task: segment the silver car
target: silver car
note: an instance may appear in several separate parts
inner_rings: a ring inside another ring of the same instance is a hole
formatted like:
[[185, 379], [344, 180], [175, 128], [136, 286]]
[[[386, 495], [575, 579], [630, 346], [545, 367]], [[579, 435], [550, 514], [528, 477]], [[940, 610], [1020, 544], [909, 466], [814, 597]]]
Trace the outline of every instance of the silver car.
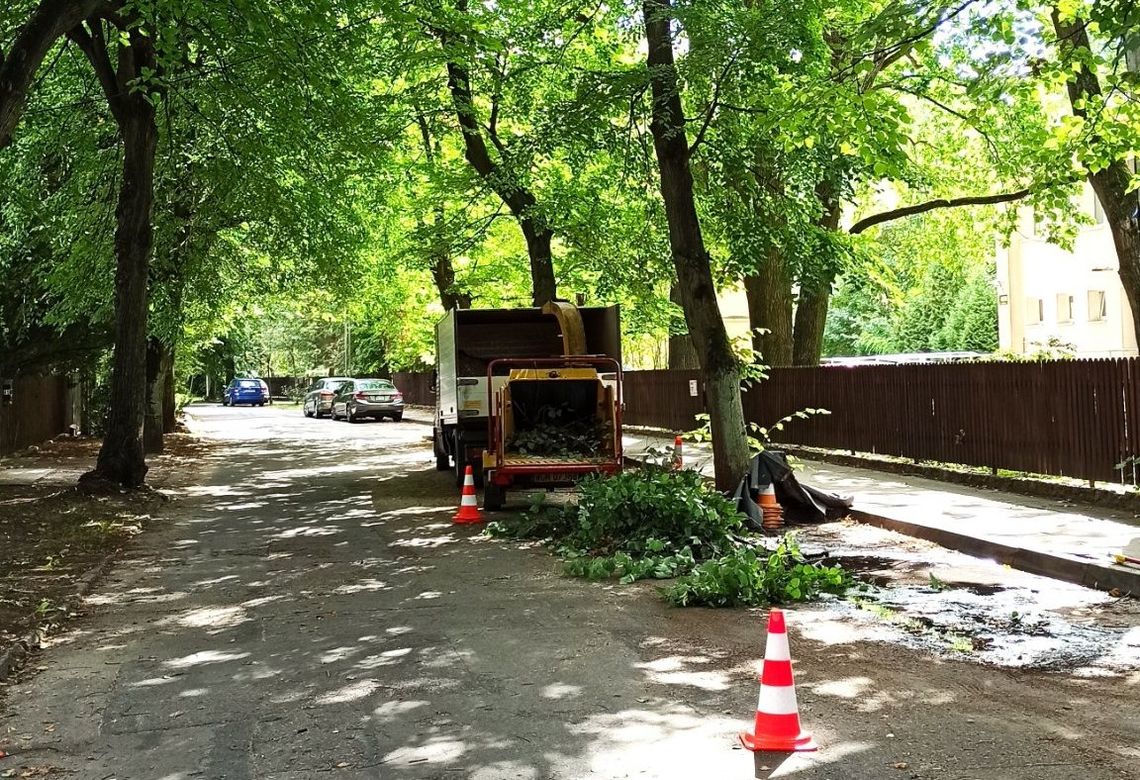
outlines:
[[307, 417], [320, 417], [326, 414], [331, 414], [333, 399], [338, 389], [345, 383], [352, 380], [347, 377], [324, 377], [316, 380], [307, 390], [303, 402], [303, 414]]
[[382, 379], [353, 379], [342, 385], [333, 399], [331, 414], [332, 420], [343, 418], [352, 423], [364, 418], [381, 419], [388, 417], [398, 422], [402, 419], [404, 408], [403, 396], [390, 381]]

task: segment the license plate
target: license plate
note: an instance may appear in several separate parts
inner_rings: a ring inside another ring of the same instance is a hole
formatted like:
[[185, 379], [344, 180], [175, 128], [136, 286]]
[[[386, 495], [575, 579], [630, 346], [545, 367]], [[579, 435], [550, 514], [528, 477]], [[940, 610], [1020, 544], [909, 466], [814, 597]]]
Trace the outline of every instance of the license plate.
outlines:
[[392, 396], [388, 396], [372, 395], [374, 396], [369, 396], [369, 400], [381, 402], [388, 402], [392, 400]]
[[562, 482], [573, 481], [575, 477], [573, 475], [553, 473], [546, 473], [544, 474], [534, 474], [529, 476], [530, 480], [535, 483], [558, 483]]

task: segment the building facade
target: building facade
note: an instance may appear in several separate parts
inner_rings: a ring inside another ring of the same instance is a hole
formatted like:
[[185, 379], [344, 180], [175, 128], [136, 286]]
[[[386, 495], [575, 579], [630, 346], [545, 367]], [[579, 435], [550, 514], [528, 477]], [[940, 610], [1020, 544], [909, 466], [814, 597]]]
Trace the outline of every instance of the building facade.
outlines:
[[999, 247], [996, 258], [1000, 349], [1019, 354], [1031, 354], [1045, 350], [1067, 350], [1081, 357], [1111, 357], [1134, 356], [1138, 353], [1132, 313], [1117, 272], [1118, 264], [1112, 237], [1100, 205], [1090, 187], [1086, 184], [1080, 203], [1082, 210], [1093, 219], [1094, 224], [1082, 225], [1072, 252], [1048, 243], [1043, 225], [1035, 219], [1032, 209], [1019, 209], [1018, 224], [1007, 247]]

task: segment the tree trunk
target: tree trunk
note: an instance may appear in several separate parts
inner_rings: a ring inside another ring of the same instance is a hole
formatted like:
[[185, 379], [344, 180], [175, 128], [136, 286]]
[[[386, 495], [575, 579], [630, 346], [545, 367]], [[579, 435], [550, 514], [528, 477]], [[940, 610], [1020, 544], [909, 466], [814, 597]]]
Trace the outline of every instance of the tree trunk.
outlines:
[[147, 403], [144, 427], [144, 450], [146, 454], [157, 454], [163, 452], [163, 436], [166, 431], [166, 400], [173, 361], [172, 349], [154, 336], [147, 340]]
[[536, 308], [556, 299], [556, 283], [554, 273], [551, 246], [553, 234], [549, 229], [538, 228], [529, 217], [519, 220], [526, 240], [530, 261], [532, 284], [533, 304]]
[[129, 32], [130, 46], [119, 45], [117, 72], [112, 71], [99, 22], [93, 22], [92, 36], [80, 30], [77, 43], [84, 49], [99, 77], [120, 130], [124, 153], [122, 175], [116, 214], [115, 250], [116, 260], [115, 295], [115, 337], [107, 427], [95, 469], [81, 477], [83, 483], [107, 481], [128, 488], [142, 487], [147, 470], [142, 443], [147, 396], [147, 353], [148, 274], [153, 242], [152, 224], [154, 165], [158, 134], [154, 108], [143, 93], [129, 87], [145, 69], [153, 71], [158, 67], [152, 41], [137, 27]]
[[793, 365], [800, 366], [816, 366], [820, 363], [830, 293], [833, 279], [829, 274], [826, 278], [808, 280], [807, 284], [812, 286], [801, 287], [795, 318]]
[[[787, 366], [793, 364], [793, 310], [792, 281], [784, 253], [779, 248], [771, 248], [756, 274], [743, 279], [748, 305], [750, 325], [753, 331], [753, 348], [760, 353], [763, 362], [770, 366]], [[764, 329], [767, 333], [758, 333], [757, 328]]]
[[[829, 264], [826, 268], [805, 268], [800, 281], [800, 292], [795, 317], [793, 352], [793, 364], [799, 366], [817, 366], [822, 356], [823, 340], [830, 296], [837, 272], [834, 266]], [[832, 182], [825, 180], [816, 185], [816, 193], [823, 210], [817, 224], [823, 229], [834, 232], [838, 230], [841, 213], [841, 205]]]
[[[686, 332], [681, 334], [670, 334], [668, 342], [668, 368], [672, 370], [693, 370], [699, 368], [699, 364], [691, 336]], [[679, 306], [683, 307], [678, 284], [673, 284], [670, 289], [670, 300]]]
[[169, 350], [168, 359], [165, 363], [165, 379], [163, 385], [164, 392], [162, 405], [163, 429], [164, 434], [174, 433], [177, 425], [177, 410], [175, 376], [174, 369], [175, 359], [174, 350]]
[[[1132, 175], [1125, 161], [1117, 159], [1094, 173], [1089, 172], [1088, 179], [1103, 208], [1113, 239], [1118, 261], [1118, 274], [1132, 312], [1134, 332], [1140, 344], [1140, 221], [1140, 191], [1131, 189]], [[1102, 94], [1101, 84], [1096, 74], [1082, 63], [1077, 71], [1073, 72], [1066, 87], [1074, 115], [1088, 120], [1086, 104], [1095, 102]], [[1078, 48], [1086, 58], [1093, 58], [1085, 20], [1063, 21], [1056, 7], [1052, 12], [1052, 19], [1062, 51], [1075, 62], [1084, 60], [1075, 53]], [[1102, 143], [1103, 139], [1094, 133], [1092, 143]], [[1095, 127], [1095, 118], [1089, 122]]]
[[660, 175], [660, 187], [665, 206], [672, 255], [677, 274], [680, 297], [705, 384], [710, 418], [717, 487], [722, 490], [732, 490], [746, 472], [749, 458], [740, 389], [740, 369], [720, 314], [708, 254], [704, 244], [694, 197], [688, 142], [670, 31], [673, 20], [670, 0], [644, 0], [643, 8], [648, 46], [647, 61], [652, 93], [652, 115], [651, 128]]

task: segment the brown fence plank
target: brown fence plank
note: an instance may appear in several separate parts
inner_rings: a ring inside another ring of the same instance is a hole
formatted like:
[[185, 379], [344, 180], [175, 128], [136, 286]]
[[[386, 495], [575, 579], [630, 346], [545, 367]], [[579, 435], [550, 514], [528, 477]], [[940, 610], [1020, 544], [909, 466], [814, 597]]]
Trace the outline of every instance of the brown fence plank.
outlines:
[[68, 421], [67, 408], [68, 382], [67, 377], [55, 375], [23, 375], [13, 381], [12, 405], [0, 406], [0, 455], [10, 454], [27, 446], [45, 441], [65, 432]]

